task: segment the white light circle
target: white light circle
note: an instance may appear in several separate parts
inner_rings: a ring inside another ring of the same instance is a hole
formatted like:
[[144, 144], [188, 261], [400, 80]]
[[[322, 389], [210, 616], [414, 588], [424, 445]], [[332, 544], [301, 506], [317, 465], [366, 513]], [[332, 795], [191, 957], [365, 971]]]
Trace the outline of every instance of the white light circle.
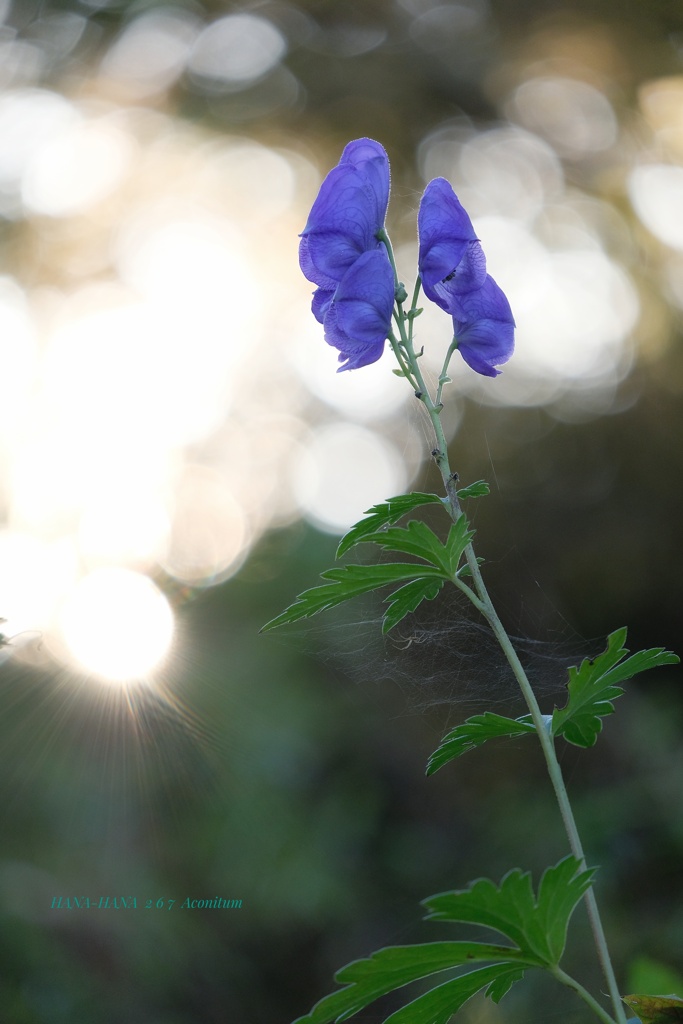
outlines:
[[529, 79], [519, 86], [510, 105], [512, 115], [518, 117], [529, 128], [545, 137], [559, 154], [570, 159], [578, 159], [607, 149], [615, 143], [618, 135], [618, 124], [611, 104], [603, 93], [588, 83], [573, 78], [542, 76]]
[[63, 608], [61, 619], [62, 636], [71, 654], [81, 667], [107, 681], [124, 683], [146, 677], [163, 661], [171, 646], [174, 628], [173, 614], [166, 598], [149, 578], [139, 573], [120, 568], [104, 568], [95, 570], [80, 581]]
[[62, 132], [81, 120], [81, 116], [70, 102], [53, 92], [37, 89], [25, 89], [5, 93], [0, 99], [0, 185], [9, 190], [20, 185], [23, 174], [36, 153]]
[[302, 449], [293, 471], [292, 485], [295, 496], [305, 517], [322, 531], [339, 534], [345, 532], [371, 506], [404, 490], [407, 482], [404, 465], [394, 446], [374, 431], [351, 424], [330, 424], [316, 429], [310, 444]]
[[286, 53], [286, 41], [278, 29], [267, 18], [246, 13], [235, 13], [219, 19], [206, 27], [196, 41], [189, 60], [190, 70], [198, 76], [227, 84], [245, 85], [272, 70]]
[[172, 85], [183, 71], [192, 45], [199, 31], [198, 22], [190, 15], [167, 8], [145, 12], [129, 24], [107, 52], [102, 62], [101, 69], [104, 75], [123, 82], [133, 94], [139, 97], [150, 96]]
[[294, 330], [292, 340], [287, 347], [286, 354], [309, 391], [345, 417], [363, 421], [378, 420], [396, 412], [414, 396], [408, 383], [391, 372], [398, 365], [387, 343], [381, 359], [356, 371], [339, 372], [339, 353], [324, 341], [322, 326], [302, 307], [301, 318], [303, 326]]
[[131, 167], [135, 149], [132, 139], [112, 123], [102, 119], [72, 124], [37, 148], [25, 171], [22, 188], [22, 198], [27, 208], [33, 212], [55, 217], [76, 215], [83, 212], [107, 197], [120, 185]]
[[683, 167], [663, 164], [637, 166], [630, 174], [628, 186], [631, 201], [641, 221], [660, 241], [677, 250], [683, 250]]

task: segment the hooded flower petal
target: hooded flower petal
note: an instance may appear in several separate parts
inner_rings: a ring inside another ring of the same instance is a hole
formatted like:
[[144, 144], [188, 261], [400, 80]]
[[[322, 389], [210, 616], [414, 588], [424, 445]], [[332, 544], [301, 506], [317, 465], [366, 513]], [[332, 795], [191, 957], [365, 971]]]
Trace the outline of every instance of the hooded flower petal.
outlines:
[[394, 286], [393, 271], [385, 250], [381, 249], [366, 253], [359, 257], [345, 274], [326, 310], [324, 317], [325, 340], [340, 351], [340, 362], [346, 362], [339, 370], [355, 369], [376, 361], [381, 356], [390, 327], [394, 300]]
[[344, 149], [340, 162], [325, 178], [310, 213], [300, 244], [300, 266], [305, 276], [320, 287], [327, 289], [338, 284], [346, 271], [362, 253], [375, 250], [381, 245], [376, 236], [383, 226], [389, 198], [389, 165], [386, 152], [379, 144], [369, 139], [360, 139], [348, 144]]
[[368, 138], [362, 138], [351, 142], [346, 146], [340, 159], [340, 164], [348, 163], [354, 166], [365, 175], [372, 188], [377, 204], [376, 219], [379, 226], [383, 226], [386, 216], [389, 201], [390, 183], [390, 173], [388, 157], [383, 147], [378, 143]]
[[508, 300], [502, 290], [491, 277], [487, 276], [484, 286], [460, 297], [460, 310], [458, 316], [453, 315], [453, 327], [458, 349], [469, 366], [477, 372], [484, 375], [494, 377], [501, 372], [494, 367], [509, 360], [514, 350], [514, 333], [515, 323]]
[[443, 178], [437, 178], [428, 183], [421, 201], [418, 216], [419, 248], [418, 266], [425, 295], [451, 315], [458, 313], [458, 297], [482, 286], [486, 279], [486, 262], [484, 254], [469, 217], [457, 198], [449, 182]]

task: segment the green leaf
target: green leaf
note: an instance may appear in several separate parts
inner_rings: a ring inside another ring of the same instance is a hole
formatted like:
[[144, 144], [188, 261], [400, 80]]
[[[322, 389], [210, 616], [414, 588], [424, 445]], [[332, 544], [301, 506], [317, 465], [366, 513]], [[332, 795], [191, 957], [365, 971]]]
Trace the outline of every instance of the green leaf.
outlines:
[[347, 1020], [375, 1000], [399, 988], [442, 971], [479, 961], [489, 961], [490, 966], [458, 976], [422, 994], [386, 1019], [384, 1024], [445, 1024], [464, 1002], [482, 988], [497, 1003], [529, 967], [555, 967], [563, 953], [568, 923], [575, 906], [591, 883], [593, 870], [579, 870], [579, 861], [568, 856], [543, 874], [536, 899], [529, 875], [516, 870], [505, 876], [498, 888], [489, 879], [479, 879], [466, 890], [441, 894], [424, 901], [429, 911], [428, 919], [472, 923], [496, 930], [514, 942], [513, 946], [474, 942], [443, 942], [381, 949], [366, 959], [355, 961], [338, 972], [336, 979], [344, 988], [327, 996], [295, 1024], [330, 1024]]
[[490, 493], [490, 488], [488, 483], [483, 480], [479, 480], [457, 491], [457, 495], [459, 499], [464, 499], [485, 496]]
[[[444, 970], [481, 961], [499, 961], [508, 969], [512, 966], [516, 972], [527, 966], [536, 966], [536, 961], [527, 961], [518, 950], [507, 946], [483, 943], [452, 941], [380, 949], [365, 959], [355, 961], [342, 968], [334, 979], [347, 987], [323, 998], [308, 1015], [299, 1019], [295, 1024], [328, 1024], [332, 1021], [346, 1020], [375, 1000], [410, 983]], [[471, 994], [490, 982], [485, 978]]]
[[586, 748], [594, 745], [602, 728], [601, 718], [614, 712], [613, 701], [625, 692], [618, 684], [645, 670], [664, 665], [676, 664], [680, 660], [678, 656], [661, 648], [646, 650], [627, 658], [628, 651], [623, 645], [626, 639], [627, 631], [625, 627], [609, 634], [607, 648], [593, 660], [585, 659], [578, 668], [574, 666], [569, 669], [568, 700], [564, 708], [555, 710], [552, 717], [552, 735], [562, 735], [569, 743]]
[[353, 564], [328, 570], [320, 575], [335, 582], [313, 588], [298, 595], [294, 603], [262, 627], [261, 632], [307, 617], [340, 604], [356, 596], [367, 593], [392, 583], [424, 577], [442, 578], [443, 573], [435, 567], [410, 563], [384, 563], [373, 565], [363, 565]]
[[516, 869], [504, 877], [499, 888], [489, 879], [479, 879], [466, 890], [443, 893], [423, 901], [429, 910], [428, 919], [467, 922], [495, 929], [513, 941], [524, 955], [544, 966], [554, 966], [559, 962], [564, 948], [568, 923], [574, 908], [590, 885], [595, 870], [579, 870], [579, 862], [571, 855], [545, 871], [539, 887], [538, 898], [534, 897], [530, 875]]
[[386, 633], [403, 619], [409, 613], [414, 611], [423, 600], [433, 600], [439, 593], [445, 580], [428, 577], [414, 580], [395, 591], [385, 600], [389, 606], [383, 621], [382, 632]]
[[469, 523], [464, 513], [458, 519], [450, 528], [448, 536], [444, 545], [448, 554], [448, 561], [449, 575], [451, 578], [456, 575], [459, 563], [466, 548], [474, 537], [475, 531], [468, 530]]
[[459, 1010], [470, 998], [483, 988], [487, 988], [487, 993], [496, 1003], [508, 991], [512, 984], [523, 977], [524, 971], [513, 965], [502, 963], [483, 968], [460, 976], [433, 989], [400, 1009], [387, 1018], [384, 1024], [447, 1024], [453, 1014]]
[[385, 549], [413, 555], [440, 569], [445, 578], [453, 578], [465, 548], [475, 534], [468, 530], [467, 518], [463, 515], [451, 527], [445, 543], [441, 542], [431, 528], [421, 521], [410, 521], [406, 527], [396, 527], [369, 534], [363, 538], [363, 542], [372, 542]]
[[426, 775], [433, 774], [451, 760], [481, 745], [491, 738], [500, 737], [515, 737], [535, 732], [534, 726], [529, 715], [515, 720], [490, 712], [473, 716], [446, 734], [437, 749], [429, 758]]
[[408, 523], [406, 527], [395, 527], [369, 534], [363, 538], [363, 542], [372, 542], [385, 549], [413, 555], [440, 569], [445, 577], [450, 576], [450, 556], [449, 552], [429, 526], [423, 522], [414, 520]]
[[495, 1003], [499, 1003], [503, 996], [507, 993], [514, 983], [523, 979], [524, 975], [524, 969], [511, 969], [506, 974], [502, 974], [498, 979], [490, 984], [485, 994]]
[[[457, 573], [458, 578], [461, 579], [465, 577], [472, 576], [472, 571], [469, 564], [465, 562], [459, 569]], [[484, 563], [485, 558], [477, 556], [476, 559], [477, 564], [480, 565]]]
[[382, 503], [373, 506], [366, 511], [367, 518], [360, 521], [354, 525], [340, 541], [337, 551], [338, 558], [353, 546], [364, 540], [367, 534], [373, 533], [383, 526], [393, 524], [408, 513], [423, 505], [436, 503], [444, 506], [445, 500], [434, 494], [419, 492], [412, 492], [408, 494], [395, 496]]
[[675, 995], [661, 996], [630, 995], [623, 997], [623, 1002], [636, 1012], [642, 1024], [683, 1024], [683, 999]]
[[537, 905], [537, 918], [553, 962], [559, 963], [565, 948], [569, 921], [576, 906], [590, 886], [597, 869], [593, 868], [579, 871], [580, 863], [576, 858], [569, 856], [544, 872], [539, 886]]

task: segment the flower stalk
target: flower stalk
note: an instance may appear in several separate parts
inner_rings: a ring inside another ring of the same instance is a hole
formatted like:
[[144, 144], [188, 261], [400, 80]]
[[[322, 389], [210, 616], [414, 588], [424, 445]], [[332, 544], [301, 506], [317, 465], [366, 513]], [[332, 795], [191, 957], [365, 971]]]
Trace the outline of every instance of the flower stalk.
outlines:
[[[465, 555], [471, 574], [474, 590], [465, 586], [461, 587], [488, 622], [511, 668], [521, 690], [536, 730], [572, 853], [585, 869], [586, 859], [553, 741], [528, 678], [507, 632], [496, 611], [483, 579], [472, 543], [465, 548]], [[400, 337], [390, 334], [389, 340], [401, 366], [430, 417], [437, 445], [432, 453], [441, 475], [448, 498], [449, 511], [454, 523], [463, 515], [457, 493], [457, 477], [451, 470], [448, 454], [448, 447], [440, 417], [442, 409], [441, 394], [447, 379], [448, 362], [456, 346], [454, 342], [449, 348], [440, 376], [435, 400], [431, 395], [420, 368], [413, 341], [413, 326], [420, 283], [418, 278], [410, 311], [404, 312], [402, 303], [397, 302], [395, 318]], [[555, 974], [558, 980], [575, 990], [603, 1021], [615, 1024], [628, 1024], [612, 964], [594, 891], [590, 886], [584, 897], [596, 948], [614, 1010], [613, 1020], [581, 985], [558, 968]], [[391, 243], [384, 229], [380, 237], [386, 248], [395, 276], [396, 289], [402, 286], [399, 281]]]

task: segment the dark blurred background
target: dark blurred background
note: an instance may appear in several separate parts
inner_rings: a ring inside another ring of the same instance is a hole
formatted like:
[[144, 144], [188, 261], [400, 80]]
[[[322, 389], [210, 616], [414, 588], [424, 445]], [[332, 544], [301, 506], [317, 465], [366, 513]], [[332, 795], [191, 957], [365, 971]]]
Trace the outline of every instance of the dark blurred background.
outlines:
[[[518, 322], [518, 352], [498, 380], [481, 380], [458, 362], [444, 416], [461, 480], [489, 479], [493, 494], [470, 508], [491, 589], [548, 712], [562, 700], [566, 666], [603, 648], [606, 633], [628, 624], [630, 648], [664, 645], [681, 653], [683, 464], [683, 7], [670, 1], [370, 0], [230, 3], [0, 0], [0, 614], [6, 618], [0, 675], [0, 1021], [13, 1024], [286, 1024], [331, 989], [334, 970], [382, 945], [449, 938], [448, 928], [420, 923], [419, 899], [485, 874], [497, 879], [513, 866], [539, 871], [565, 854], [567, 843], [533, 742], [490, 744], [426, 780], [423, 766], [446, 729], [477, 710], [523, 713], [505, 666], [471, 612], [447, 594], [380, 640], [380, 608], [371, 601], [262, 637], [258, 629], [332, 564], [337, 536], [371, 504], [405, 488], [436, 489], [429, 431], [412, 396], [391, 373], [391, 359], [342, 377], [309, 311], [310, 288], [297, 269], [297, 238], [320, 183], [348, 140], [367, 135], [382, 141], [393, 165], [389, 229], [409, 286], [415, 262], [415, 214], [425, 182], [447, 175], [473, 217], [493, 274], [508, 293]], [[683, 968], [683, 704], [678, 671], [661, 670], [629, 686], [594, 750], [561, 754], [591, 863], [599, 863], [598, 893], [623, 990], [681, 991]], [[543, 978], [531, 978], [498, 1005], [475, 999], [460, 1015], [469, 1022], [584, 1021], [582, 1005]], [[582, 909], [577, 912], [567, 968], [597, 992], [602, 987]], [[448, 319], [433, 308], [417, 324], [433, 379], [449, 339]], [[54, 897], [137, 897], [138, 909], [51, 909]], [[181, 909], [183, 900], [242, 899], [241, 910]], [[384, 1020], [379, 1003], [357, 1019]]]

